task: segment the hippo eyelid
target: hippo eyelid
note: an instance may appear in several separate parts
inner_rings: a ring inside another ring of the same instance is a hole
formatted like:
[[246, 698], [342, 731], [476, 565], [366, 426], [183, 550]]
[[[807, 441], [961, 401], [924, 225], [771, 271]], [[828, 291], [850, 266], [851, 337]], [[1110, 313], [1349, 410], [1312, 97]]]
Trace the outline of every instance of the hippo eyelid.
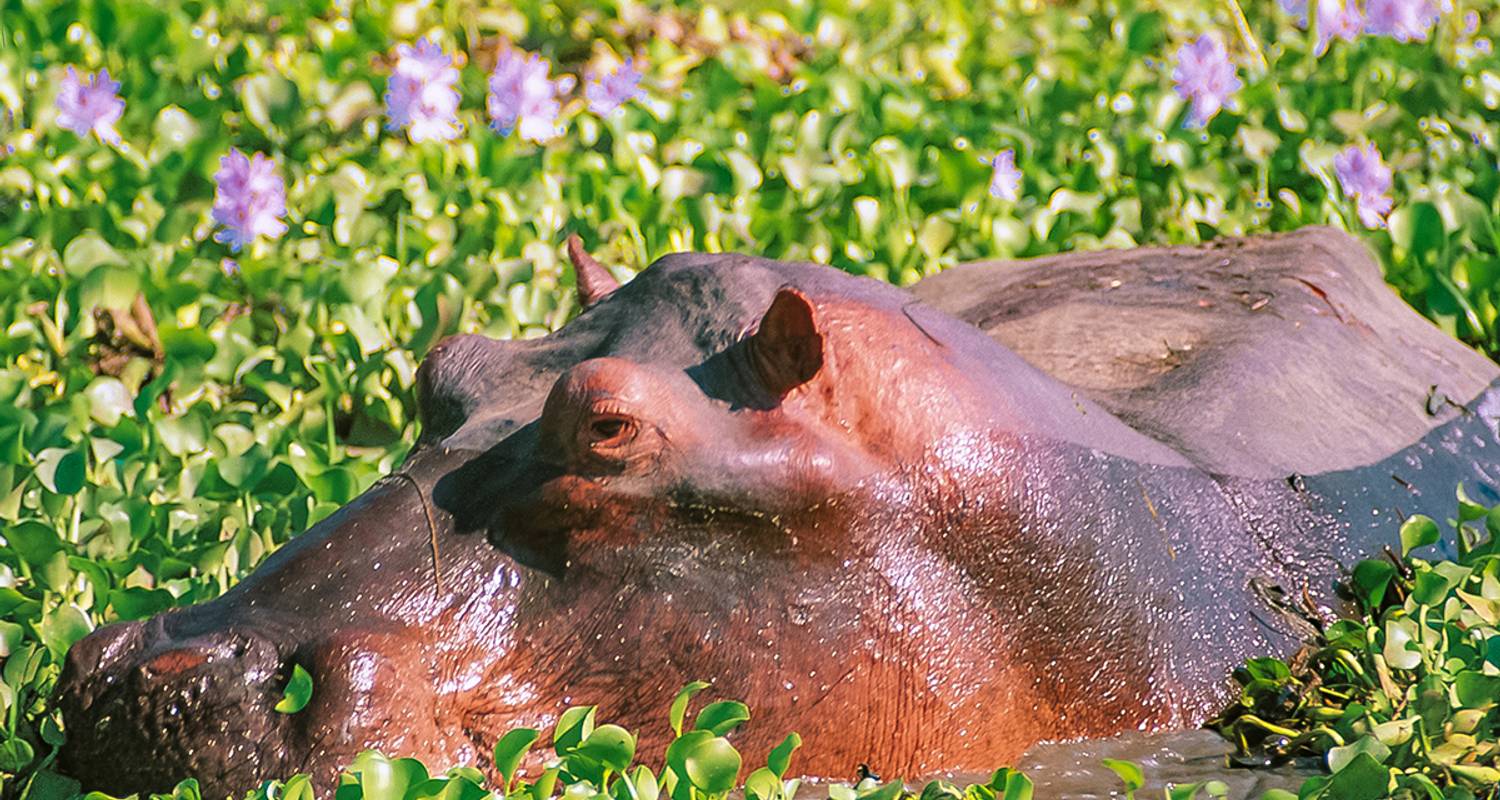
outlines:
[[615, 404], [597, 403], [590, 410], [585, 422], [585, 434], [590, 448], [596, 450], [612, 450], [628, 445], [636, 436], [640, 426], [635, 417]]
[[593, 416], [589, 424], [589, 432], [595, 447], [622, 444], [632, 438], [636, 426], [634, 422], [628, 418], [620, 415], [604, 414]]

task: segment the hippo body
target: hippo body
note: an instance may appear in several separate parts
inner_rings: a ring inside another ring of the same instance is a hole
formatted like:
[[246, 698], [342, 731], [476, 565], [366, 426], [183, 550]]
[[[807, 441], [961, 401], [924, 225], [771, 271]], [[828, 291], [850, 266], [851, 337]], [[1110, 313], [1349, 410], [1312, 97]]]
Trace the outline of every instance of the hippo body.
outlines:
[[[455, 336], [431, 351], [418, 374], [422, 438], [399, 472], [285, 546], [222, 598], [144, 621], [107, 626], [74, 646], [61, 680], [66, 772], [114, 793], [161, 788], [192, 774], [216, 797], [302, 770], [324, 784], [362, 748], [420, 757], [432, 767], [481, 763], [506, 729], [547, 726], [571, 703], [599, 703], [601, 716], [643, 733], [643, 756], [660, 755], [666, 706], [680, 685], [698, 678], [751, 705], [756, 718], [735, 736], [752, 761], [794, 729], [808, 742], [795, 767], [805, 774], [847, 778], [861, 761], [883, 774], [912, 776], [996, 767], [1041, 740], [1196, 726], [1231, 698], [1230, 670], [1247, 657], [1292, 653], [1316, 616], [1338, 608], [1333, 586], [1344, 567], [1392, 542], [1403, 514], [1449, 515], [1458, 482], [1480, 502], [1497, 502], [1496, 366], [1439, 332], [1391, 295], [1361, 244], [1319, 230], [1222, 246], [1071, 256], [1038, 265], [970, 265], [927, 279], [910, 292], [822, 267], [733, 255], [669, 255], [611, 293], [598, 272], [581, 267], [580, 288], [597, 301], [555, 335], [523, 343]], [[294, 663], [313, 675], [313, 701], [297, 715], [273, 712]]]

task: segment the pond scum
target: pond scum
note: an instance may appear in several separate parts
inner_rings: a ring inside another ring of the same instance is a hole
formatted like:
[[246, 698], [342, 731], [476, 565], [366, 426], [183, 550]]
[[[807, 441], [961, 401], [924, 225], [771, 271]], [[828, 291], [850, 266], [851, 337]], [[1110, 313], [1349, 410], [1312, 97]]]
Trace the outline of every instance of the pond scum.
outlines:
[[[951, 2], [848, 0], [705, 3], [277, 0], [0, 0], [0, 679], [0, 789], [6, 797], [62, 798], [76, 786], [50, 769], [63, 732], [48, 700], [65, 651], [93, 627], [215, 597], [277, 547], [387, 474], [411, 447], [414, 365], [444, 335], [538, 336], [577, 311], [559, 242], [574, 230], [623, 275], [673, 250], [739, 251], [820, 262], [903, 285], [959, 261], [1211, 238], [1328, 224], [1360, 232], [1405, 300], [1446, 330], [1492, 355], [1500, 351], [1499, 6], [1491, 0], [1110, 0]], [[1253, 763], [1327, 751], [1333, 776], [1303, 794], [1333, 797], [1494, 797], [1499, 582], [1493, 546], [1460, 537], [1457, 561], [1377, 560], [1360, 565], [1351, 584], [1363, 616], [1328, 627], [1306, 659], [1245, 665], [1243, 701], [1220, 721]], [[557, 771], [498, 791], [626, 798], [718, 796], [731, 747], [689, 731], [675, 767], [618, 769], [624, 733], [582, 715], [575, 734], [601, 737], [583, 753], [563, 747]], [[469, 798], [483, 792], [472, 771], [430, 781], [419, 764], [363, 756], [342, 796]], [[1026, 797], [1026, 779], [1004, 770], [983, 786], [927, 785], [921, 797]], [[788, 791], [775, 762], [745, 777], [755, 798]], [[1461, 520], [1478, 537], [1493, 515], [1465, 503]], [[900, 787], [865, 783], [833, 794], [895, 797]], [[309, 784], [295, 778], [259, 793], [302, 797]], [[1437, 529], [1418, 519], [1402, 531], [1411, 544]], [[1139, 769], [1118, 763], [1125, 788], [1140, 784]], [[304, 687], [292, 685], [284, 709], [294, 714]]]

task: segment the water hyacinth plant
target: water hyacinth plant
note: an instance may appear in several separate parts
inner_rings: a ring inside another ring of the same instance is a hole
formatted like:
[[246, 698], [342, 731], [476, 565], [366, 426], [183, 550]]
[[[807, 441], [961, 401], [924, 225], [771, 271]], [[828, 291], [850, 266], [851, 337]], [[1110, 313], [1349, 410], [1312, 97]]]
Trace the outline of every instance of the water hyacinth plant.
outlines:
[[1249, 764], [1273, 763], [1308, 753], [1324, 759], [1330, 776], [1308, 780], [1298, 798], [1425, 798], [1494, 797], [1500, 794], [1500, 507], [1485, 508], [1470, 501], [1460, 486], [1457, 518], [1447, 540], [1458, 556], [1451, 560], [1431, 557], [1442, 536], [1440, 526], [1428, 517], [1411, 517], [1400, 527], [1402, 553], [1364, 561], [1352, 567], [1347, 589], [1360, 614], [1327, 626], [1304, 656], [1289, 663], [1270, 658], [1253, 660], [1235, 675], [1242, 686], [1242, 700], [1217, 723], [1240, 745], [1240, 761]]
[[[1327, 224], [1359, 230], [1404, 298], [1447, 330], [1492, 354], [1500, 352], [1500, 62], [1493, 50], [1500, 14], [1492, 2], [1345, 2], [1340, 8], [1361, 27], [1325, 25], [1301, 8], [1202, 0], [998, 1], [987, 6], [901, 2], [627, 4], [583, 11], [573, 4], [417, 3], [12, 0], [0, 21], [0, 649], [0, 776], [6, 792], [46, 794], [51, 754], [63, 735], [48, 698], [66, 647], [104, 620], [141, 617], [218, 595], [278, 546], [388, 473], [412, 445], [415, 365], [442, 336], [463, 331], [518, 339], [563, 324], [578, 308], [559, 247], [568, 232], [580, 231], [622, 276], [673, 250], [730, 250], [816, 261], [903, 285], [960, 261], [1206, 239]], [[581, 113], [591, 100], [623, 98], [631, 77], [608, 70], [627, 61], [652, 93]], [[1377, 154], [1390, 173], [1335, 161], [1352, 147]], [[500, 70], [502, 51], [547, 69]], [[1362, 205], [1387, 223], [1367, 228]]]

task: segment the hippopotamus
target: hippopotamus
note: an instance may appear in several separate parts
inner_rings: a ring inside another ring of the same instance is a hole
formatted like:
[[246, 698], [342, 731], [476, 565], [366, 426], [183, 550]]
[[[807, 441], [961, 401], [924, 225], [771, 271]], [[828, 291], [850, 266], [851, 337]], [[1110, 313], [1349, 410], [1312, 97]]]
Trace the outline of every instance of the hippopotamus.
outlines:
[[[599, 704], [601, 717], [640, 732], [643, 757], [659, 754], [670, 734], [664, 712], [681, 685], [699, 679], [753, 707], [754, 719], [734, 735], [752, 760], [793, 730], [806, 740], [796, 772], [847, 778], [861, 762], [881, 774], [914, 777], [1004, 765], [1038, 741], [1198, 726], [1233, 697], [1232, 669], [1249, 657], [1290, 654], [1342, 603], [1335, 588], [1347, 567], [1393, 543], [1405, 514], [1447, 515], [1460, 482], [1477, 502], [1500, 502], [1497, 367], [1420, 317], [1391, 292], [1364, 246], [1340, 232], [1315, 228], [1287, 235], [954, 267], [904, 289], [823, 266], [732, 254], [668, 254], [624, 284], [572, 243], [582, 313], [548, 337], [521, 342], [455, 335], [427, 352], [417, 375], [420, 438], [398, 471], [288, 543], [220, 598], [139, 621], [106, 625], [71, 648], [57, 691], [67, 739], [59, 763], [85, 785], [120, 793], [160, 789], [191, 775], [214, 797], [303, 771], [325, 786], [365, 748], [422, 759], [432, 768], [484, 764], [497, 738], [513, 727], [547, 727], [571, 704]], [[297, 714], [274, 711], [296, 666], [312, 676], [313, 696]]]

